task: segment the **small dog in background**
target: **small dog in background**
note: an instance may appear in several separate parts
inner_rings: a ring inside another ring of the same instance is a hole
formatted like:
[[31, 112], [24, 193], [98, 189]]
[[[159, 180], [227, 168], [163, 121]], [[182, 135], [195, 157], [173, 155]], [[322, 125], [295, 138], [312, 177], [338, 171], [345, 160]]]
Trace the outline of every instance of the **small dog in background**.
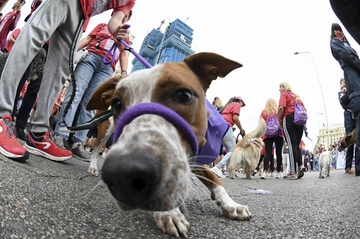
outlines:
[[330, 176], [330, 172], [331, 164], [332, 155], [331, 151], [325, 151], [321, 153], [319, 159], [319, 178], [323, 178], [328, 177]]
[[255, 169], [257, 165], [258, 161], [260, 157], [260, 152], [264, 144], [262, 138], [261, 138], [264, 134], [266, 130], [266, 124], [264, 119], [260, 118], [259, 123], [255, 130], [248, 134], [243, 136], [243, 137], [237, 144], [233, 154], [230, 160], [229, 171], [230, 169], [230, 178], [233, 179], [235, 178], [235, 172], [241, 168], [242, 168], [242, 173], [246, 175], [246, 178], [250, 179], [252, 173]]
[[[39, 78], [37, 77], [43, 74], [43, 72], [46, 59], [46, 50], [42, 48], [40, 51], [34, 58], [30, 65], [29, 79], [32, 80]], [[9, 53], [1, 53], [0, 51], [0, 75], [1, 75]]]

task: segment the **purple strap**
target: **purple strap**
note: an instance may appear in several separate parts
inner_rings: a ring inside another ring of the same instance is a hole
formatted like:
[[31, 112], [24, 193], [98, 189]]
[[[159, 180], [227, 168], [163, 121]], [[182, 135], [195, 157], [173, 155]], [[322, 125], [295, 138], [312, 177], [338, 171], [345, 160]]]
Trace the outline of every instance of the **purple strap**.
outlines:
[[[111, 64], [115, 61], [116, 57], [116, 54], [117, 46], [115, 42], [105, 55], [102, 60], [103, 63], [106, 64]], [[112, 54], [112, 56], [110, 60], [108, 61], [107, 59], [110, 54]]]
[[152, 114], [157, 115], [162, 117], [171, 123], [186, 137], [190, 144], [192, 148], [194, 155], [197, 155], [198, 151], [198, 142], [194, 132], [190, 126], [181, 116], [171, 109], [160, 104], [151, 102], [152, 103], [141, 103], [134, 106], [125, 111], [121, 116], [117, 122], [113, 138], [113, 142], [116, 142], [120, 136], [122, 132], [124, 127], [137, 117], [146, 114]]
[[121, 42], [125, 47], [127, 49], [133, 54], [134, 54], [134, 55], [146, 68], [150, 68], [153, 66], [147, 62], [142, 56], [135, 51], [123, 40], [121, 40]]

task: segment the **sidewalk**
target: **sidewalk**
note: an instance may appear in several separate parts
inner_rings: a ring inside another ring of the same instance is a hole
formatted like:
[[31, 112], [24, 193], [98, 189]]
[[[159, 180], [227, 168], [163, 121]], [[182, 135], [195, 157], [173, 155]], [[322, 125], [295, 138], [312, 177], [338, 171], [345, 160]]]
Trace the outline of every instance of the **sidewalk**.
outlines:
[[[171, 238], [157, 229], [151, 213], [147, 212], [120, 212], [99, 178], [87, 174], [88, 163], [77, 160], [73, 158], [63, 163], [56, 163], [40, 157], [31, 156], [27, 163], [21, 164], [0, 156], [0, 239], [15, 238], [124, 238]], [[238, 203], [248, 205], [253, 217], [250, 222], [233, 221], [224, 217], [217, 205], [211, 201], [209, 192], [196, 178], [191, 188], [189, 198], [183, 208], [185, 215], [191, 226], [189, 238], [222, 238], [226, 239], [249, 238], [360, 238], [360, 177], [347, 174], [342, 170], [332, 170], [330, 178], [318, 179], [318, 172], [308, 172], [301, 180], [283, 180], [270, 177], [264, 180], [257, 176], [250, 180], [245, 179], [245, 175], [235, 179], [222, 179], [230, 196]], [[99, 157], [100, 163], [104, 161]]]

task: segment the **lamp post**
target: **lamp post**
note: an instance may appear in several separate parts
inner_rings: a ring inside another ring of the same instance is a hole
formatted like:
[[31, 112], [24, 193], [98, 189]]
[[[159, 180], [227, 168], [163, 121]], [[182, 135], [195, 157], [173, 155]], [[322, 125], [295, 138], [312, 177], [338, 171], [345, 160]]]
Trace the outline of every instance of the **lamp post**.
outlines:
[[318, 74], [316, 67], [314, 62], [310, 51], [306, 51], [304, 52], [295, 52], [294, 55], [304, 54], [305, 53], [309, 54], [310, 58], [314, 68], [319, 85], [320, 90], [322, 98], [324, 110], [326, 123], [327, 139], [327, 151], [330, 146], [330, 141], [329, 130], [328, 119], [327, 114], [326, 105], [323, 92], [322, 87]]

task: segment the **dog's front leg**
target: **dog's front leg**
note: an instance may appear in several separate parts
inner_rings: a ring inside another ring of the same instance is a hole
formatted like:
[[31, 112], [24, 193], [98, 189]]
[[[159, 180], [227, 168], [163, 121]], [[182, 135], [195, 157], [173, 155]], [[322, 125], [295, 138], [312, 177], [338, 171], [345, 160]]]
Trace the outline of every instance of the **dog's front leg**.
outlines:
[[210, 191], [212, 200], [215, 200], [216, 204], [222, 209], [223, 213], [227, 218], [232, 219], [247, 221], [252, 218], [251, 214], [247, 206], [239, 204], [232, 200], [226, 191], [222, 183], [215, 174], [213, 174], [206, 166], [202, 169], [193, 170], [193, 171], [199, 179]]
[[189, 230], [190, 225], [183, 214], [180, 212], [179, 208], [175, 208], [175, 209], [169, 211], [161, 212], [154, 212], [154, 218], [156, 222], [157, 227], [165, 233], [171, 235], [178, 237], [181, 235], [187, 238], [187, 234]]

